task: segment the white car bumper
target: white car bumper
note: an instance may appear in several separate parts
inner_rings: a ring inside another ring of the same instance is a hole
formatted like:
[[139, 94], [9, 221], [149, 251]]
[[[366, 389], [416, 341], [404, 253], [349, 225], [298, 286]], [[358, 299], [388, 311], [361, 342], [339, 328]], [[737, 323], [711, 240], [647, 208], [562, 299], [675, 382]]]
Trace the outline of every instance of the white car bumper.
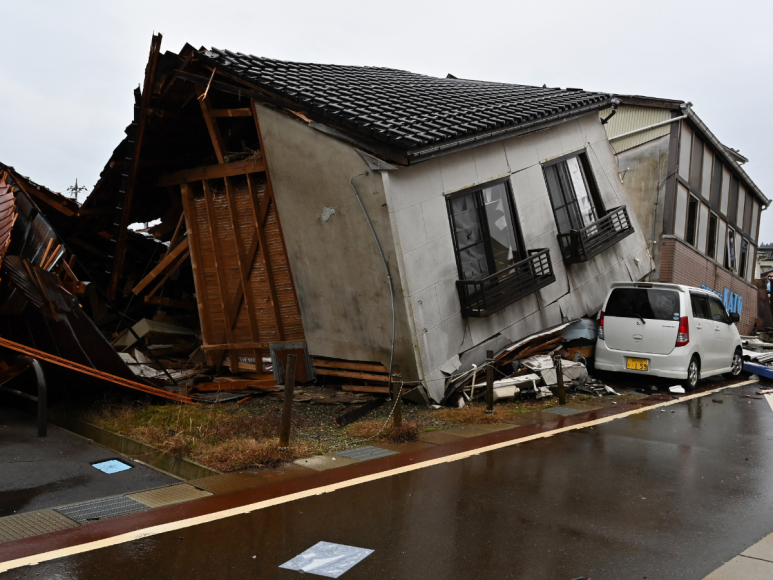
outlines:
[[[649, 375], [677, 379], [687, 379], [687, 366], [694, 352], [689, 345], [681, 347], [675, 347], [670, 354], [653, 354], [615, 350], [608, 348], [605, 341], [597, 338], [595, 353], [595, 368], [606, 371], [623, 372], [640, 375]], [[626, 368], [627, 360], [629, 358], [648, 359], [648, 371], [639, 371]]]

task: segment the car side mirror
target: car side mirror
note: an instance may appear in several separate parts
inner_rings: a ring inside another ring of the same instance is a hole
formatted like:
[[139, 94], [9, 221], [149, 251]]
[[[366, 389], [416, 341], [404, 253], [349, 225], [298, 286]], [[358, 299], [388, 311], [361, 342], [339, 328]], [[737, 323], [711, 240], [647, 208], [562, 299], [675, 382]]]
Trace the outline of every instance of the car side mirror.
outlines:
[[732, 323], [736, 323], [740, 321], [740, 316], [739, 314], [735, 312], [731, 312], [729, 315], [730, 321]]

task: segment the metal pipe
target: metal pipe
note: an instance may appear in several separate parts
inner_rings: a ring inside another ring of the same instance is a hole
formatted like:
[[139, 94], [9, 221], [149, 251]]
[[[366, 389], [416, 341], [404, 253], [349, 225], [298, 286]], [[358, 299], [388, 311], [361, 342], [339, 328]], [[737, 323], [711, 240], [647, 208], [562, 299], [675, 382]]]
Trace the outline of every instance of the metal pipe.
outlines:
[[682, 120], [687, 118], [687, 115], [682, 115], [684, 116], [677, 117], [664, 121], [645, 127], [634, 130], [608, 139], [610, 142], [616, 140], [620, 139], [652, 129], [662, 126], [670, 124], [674, 122]]
[[493, 351], [489, 350], [486, 353], [486, 409], [485, 414], [494, 414], [494, 402], [493, 375], [494, 355]]
[[360, 196], [353, 182], [357, 177], [370, 175], [368, 171], [355, 176], [350, 180], [350, 184], [353, 190], [367, 221], [374, 238], [387, 275], [391, 297], [392, 317], [392, 337], [388, 383], [388, 392], [392, 395], [392, 379], [396, 338], [396, 318], [395, 301], [392, 277], [381, 245], [371, 220]]

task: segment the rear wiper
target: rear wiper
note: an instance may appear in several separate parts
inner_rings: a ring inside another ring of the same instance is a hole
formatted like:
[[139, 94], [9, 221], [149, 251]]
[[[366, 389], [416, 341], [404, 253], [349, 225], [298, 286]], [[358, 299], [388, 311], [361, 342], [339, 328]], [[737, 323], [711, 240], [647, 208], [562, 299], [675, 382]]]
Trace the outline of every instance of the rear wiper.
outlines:
[[645, 319], [640, 315], [641, 314], [635, 313], [638, 318], [642, 321], [642, 324], [646, 324], [646, 323]]

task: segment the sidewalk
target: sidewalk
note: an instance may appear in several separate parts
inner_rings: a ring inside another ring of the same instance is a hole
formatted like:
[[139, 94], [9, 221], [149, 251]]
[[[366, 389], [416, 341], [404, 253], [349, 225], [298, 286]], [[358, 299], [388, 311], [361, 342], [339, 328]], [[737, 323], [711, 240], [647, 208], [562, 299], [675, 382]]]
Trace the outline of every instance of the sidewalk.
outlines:
[[773, 532], [707, 576], [702, 580], [770, 580], [773, 576]]

